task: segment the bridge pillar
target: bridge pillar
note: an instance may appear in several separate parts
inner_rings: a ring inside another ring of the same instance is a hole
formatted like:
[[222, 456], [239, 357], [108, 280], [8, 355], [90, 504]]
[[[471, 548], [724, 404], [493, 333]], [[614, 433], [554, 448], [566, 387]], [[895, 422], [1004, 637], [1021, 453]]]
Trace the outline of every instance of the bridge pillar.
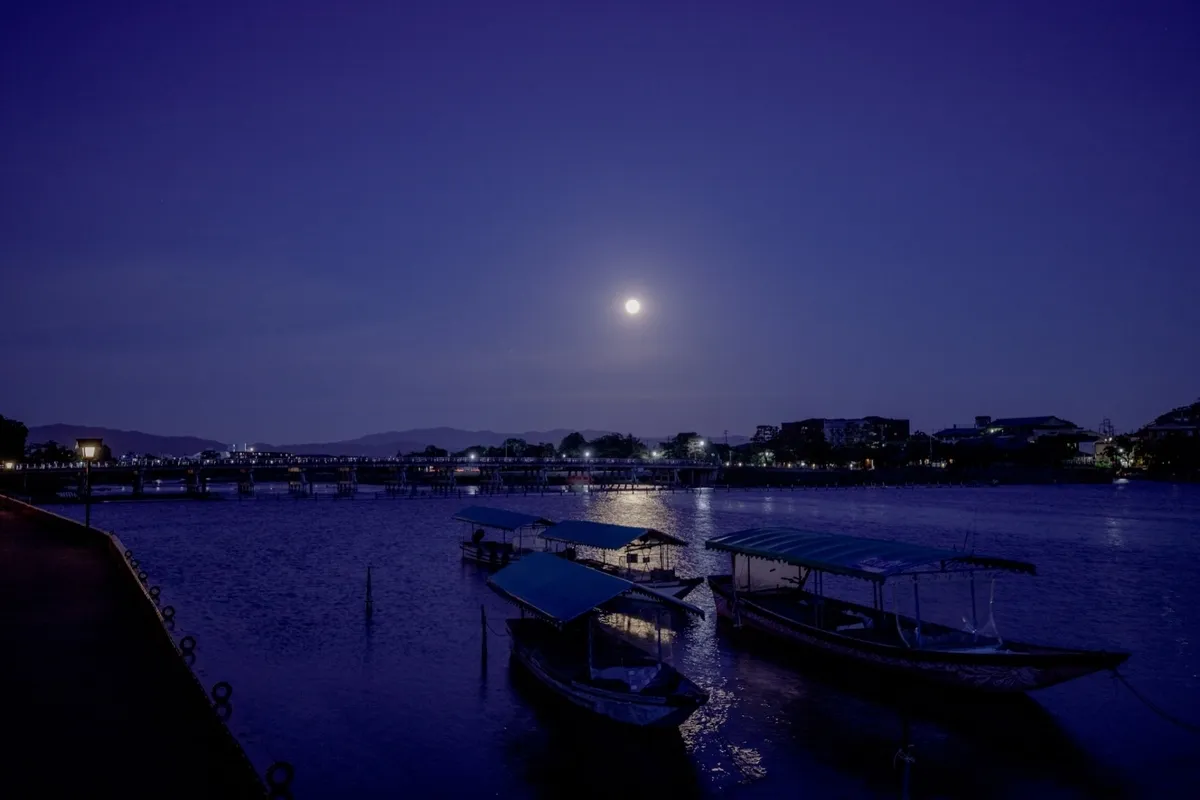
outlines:
[[186, 493], [190, 496], [196, 497], [206, 495], [208, 491], [208, 480], [201, 468], [188, 468], [185, 478]]
[[398, 495], [403, 493], [407, 488], [407, 469], [404, 467], [393, 467], [385, 484], [385, 490], [388, 495]]
[[255, 490], [255, 486], [254, 473], [252, 468], [244, 468], [240, 471], [238, 483], [238, 494], [242, 496], [249, 496], [254, 494]]
[[486, 484], [487, 489], [493, 492], [497, 492], [503, 489], [504, 484], [503, 477], [499, 468], [494, 468], [488, 472]]
[[302, 496], [307, 493], [310, 487], [306, 471], [299, 467], [290, 467], [288, 471], [288, 490], [290, 495], [297, 496]]
[[337, 495], [340, 497], [353, 497], [357, 491], [357, 478], [356, 467], [340, 467], [339, 471], [337, 487]]
[[448, 492], [453, 491], [456, 487], [457, 483], [456, 474], [456, 467], [453, 463], [444, 468], [438, 468], [435, 479], [435, 483], [438, 489]]
[[144, 494], [145, 490], [145, 472], [144, 468], [137, 468], [132, 475], [132, 493], [136, 496], [140, 496]]

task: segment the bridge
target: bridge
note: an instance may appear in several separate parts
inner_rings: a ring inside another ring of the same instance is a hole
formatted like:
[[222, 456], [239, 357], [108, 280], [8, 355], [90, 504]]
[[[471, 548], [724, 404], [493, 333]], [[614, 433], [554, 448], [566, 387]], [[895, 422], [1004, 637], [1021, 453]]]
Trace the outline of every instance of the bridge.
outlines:
[[301, 456], [256, 458], [250, 456], [226, 459], [147, 459], [93, 464], [89, 469], [84, 463], [8, 465], [0, 473], [0, 485], [28, 496], [69, 493], [83, 498], [93, 486], [128, 486], [135, 496], [144, 494], [147, 486], [160, 482], [182, 483], [188, 496], [206, 496], [210, 483], [236, 483], [240, 495], [252, 495], [258, 482], [288, 483], [289, 492], [299, 495], [313, 494], [319, 484], [335, 485], [338, 494], [354, 495], [359, 484], [382, 486], [388, 493], [402, 494], [420, 485], [450, 490], [461, 485], [479, 485], [494, 489], [517, 486], [540, 488], [556, 485], [646, 485], [688, 487], [713, 484], [721, 466], [711, 461], [659, 458], [623, 458], [435, 457], [415, 456], [379, 459], [356, 457]]

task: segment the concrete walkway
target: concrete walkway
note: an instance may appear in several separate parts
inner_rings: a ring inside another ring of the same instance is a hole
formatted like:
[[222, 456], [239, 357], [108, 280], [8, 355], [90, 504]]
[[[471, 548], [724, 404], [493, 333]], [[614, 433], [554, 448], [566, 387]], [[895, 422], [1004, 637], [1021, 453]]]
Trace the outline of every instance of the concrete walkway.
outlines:
[[0, 499], [0, 714], [4, 743], [0, 750], [0, 797], [206, 797], [221, 798], [264, 797], [265, 789], [237, 744], [218, 720], [186, 666], [157, 629], [156, 615], [111, 549], [106, 535], [45, 515], [25, 511]]

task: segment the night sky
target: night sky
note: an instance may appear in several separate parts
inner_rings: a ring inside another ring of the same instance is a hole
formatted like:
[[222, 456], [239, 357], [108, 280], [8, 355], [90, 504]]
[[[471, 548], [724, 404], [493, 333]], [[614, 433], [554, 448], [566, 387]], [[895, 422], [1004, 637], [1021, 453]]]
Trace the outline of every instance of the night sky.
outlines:
[[[6, 2], [0, 10], [0, 412], [35, 424], [70, 422], [239, 441], [319, 441], [435, 424], [506, 431], [579, 426], [657, 435], [683, 430], [752, 432], [754, 425], [813, 416], [897, 415], [926, 430], [989, 415], [1057, 414], [1094, 429], [1105, 416], [1127, 429], [1200, 394], [1200, 3], [1190, 2], [369, 3], [263, 2], [54, 3]], [[630, 295], [644, 303], [637, 318], [621, 311]]]

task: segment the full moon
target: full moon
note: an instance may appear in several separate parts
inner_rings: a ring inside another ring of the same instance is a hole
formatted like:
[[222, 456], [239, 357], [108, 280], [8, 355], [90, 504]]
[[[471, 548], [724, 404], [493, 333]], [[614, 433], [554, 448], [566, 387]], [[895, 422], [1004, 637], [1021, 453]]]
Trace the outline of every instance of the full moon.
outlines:
[[635, 315], [640, 312], [641, 304], [636, 298], [630, 298], [625, 303], [625, 309], [628, 314]]

